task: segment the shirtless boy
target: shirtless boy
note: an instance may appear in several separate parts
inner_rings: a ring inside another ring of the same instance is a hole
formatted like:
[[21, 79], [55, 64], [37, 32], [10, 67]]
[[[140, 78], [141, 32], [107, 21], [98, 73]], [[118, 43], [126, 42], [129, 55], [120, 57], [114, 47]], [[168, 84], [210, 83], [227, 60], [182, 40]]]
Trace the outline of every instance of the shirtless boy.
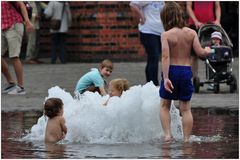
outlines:
[[165, 32], [161, 35], [162, 51], [162, 77], [160, 91], [161, 102], [160, 111], [160, 118], [163, 129], [165, 135], [164, 140], [169, 142], [172, 138], [170, 123], [170, 116], [169, 112], [172, 100], [179, 100], [180, 111], [182, 115], [183, 139], [185, 142], [188, 141], [192, 130], [193, 123], [193, 119], [191, 111], [191, 106], [190, 102], [192, 95], [193, 91], [193, 87], [191, 79], [192, 77], [192, 73], [190, 65], [190, 59], [191, 49], [194, 49], [198, 56], [207, 56], [212, 50], [207, 46], [204, 50], [199, 43], [198, 37], [195, 31], [187, 27], [185, 27], [185, 23], [183, 17], [183, 12], [178, 4], [174, 2], [168, 2], [165, 6], [161, 12], [161, 18], [164, 26]]
[[44, 109], [44, 114], [49, 118], [47, 124], [45, 134], [45, 142], [48, 143], [55, 143], [63, 139], [67, 133], [67, 128], [65, 124], [65, 120], [63, 116], [63, 103], [61, 99], [57, 98], [50, 98], [45, 102]]

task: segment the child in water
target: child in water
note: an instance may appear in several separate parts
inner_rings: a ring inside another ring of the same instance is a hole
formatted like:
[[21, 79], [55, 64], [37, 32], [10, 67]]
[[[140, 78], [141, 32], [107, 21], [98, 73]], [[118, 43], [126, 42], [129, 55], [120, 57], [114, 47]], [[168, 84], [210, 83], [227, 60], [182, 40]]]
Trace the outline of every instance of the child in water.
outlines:
[[164, 130], [164, 141], [169, 142], [172, 138], [171, 130], [170, 113], [169, 113], [171, 105], [171, 100], [179, 100], [180, 110], [182, 117], [183, 135], [183, 139], [186, 143], [189, 139], [192, 130], [193, 124], [193, 119], [191, 111], [191, 99], [193, 91], [192, 76], [191, 63], [190, 59], [191, 55], [191, 49], [193, 48], [196, 54], [199, 56], [205, 57], [211, 53], [211, 48], [209, 47], [202, 48], [199, 41], [197, 34], [195, 31], [185, 26], [185, 22], [183, 18], [183, 12], [180, 6], [175, 2], [169, 1], [164, 7], [161, 12], [161, 18], [165, 31], [161, 34], [162, 52], [162, 77], [160, 91], [161, 102], [160, 111], [160, 118], [163, 130]]
[[123, 91], [125, 91], [129, 89], [129, 84], [127, 80], [125, 79], [117, 78], [119, 79], [114, 79], [110, 81], [109, 86], [108, 93], [109, 91], [109, 99], [103, 104], [106, 106], [108, 102], [111, 97], [116, 96], [120, 97], [122, 95]]
[[75, 91], [77, 93], [83, 94], [82, 93], [86, 92], [84, 91], [97, 92], [95, 91], [99, 92], [100, 95], [106, 95], [106, 92], [104, 87], [105, 83], [104, 78], [108, 78], [111, 74], [113, 69], [113, 64], [110, 60], [107, 59], [103, 60], [98, 69], [95, 68], [81, 77], [76, 86]]
[[65, 124], [65, 120], [63, 116], [63, 103], [61, 99], [57, 98], [50, 98], [45, 102], [44, 109], [44, 114], [49, 118], [47, 124], [45, 134], [45, 142], [48, 143], [55, 143], [63, 139], [67, 133], [67, 128]]

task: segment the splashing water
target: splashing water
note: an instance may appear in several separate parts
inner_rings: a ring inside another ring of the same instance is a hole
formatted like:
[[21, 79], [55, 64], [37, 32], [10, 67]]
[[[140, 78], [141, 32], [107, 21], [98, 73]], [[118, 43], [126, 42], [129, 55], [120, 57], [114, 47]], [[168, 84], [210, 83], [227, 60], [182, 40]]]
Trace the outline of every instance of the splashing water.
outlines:
[[[86, 92], [81, 96], [77, 98], [70, 96], [72, 95], [57, 86], [53, 87], [48, 90], [48, 96], [46, 99], [53, 97], [61, 98], [64, 104], [64, 116], [68, 130], [68, 132], [65, 138], [64, 142], [69, 143], [96, 143], [100, 144], [123, 143], [135, 143], [154, 142], [159, 141], [163, 135], [163, 131], [161, 125], [159, 115], [160, 106], [159, 89], [151, 82], [144, 85], [133, 86], [128, 90], [124, 92], [121, 97], [111, 97], [106, 107], [102, 104], [105, 103], [109, 96], [100, 96], [98, 93]], [[43, 116], [38, 119], [38, 122], [32, 127], [30, 132], [22, 139], [32, 141], [43, 141], [47, 122], [47, 117]], [[179, 114], [179, 110], [172, 104], [170, 112], [171, 118], [171, 126], [173, 137], [177, 139], [182, 138], [182, 129], [181, 118]]]

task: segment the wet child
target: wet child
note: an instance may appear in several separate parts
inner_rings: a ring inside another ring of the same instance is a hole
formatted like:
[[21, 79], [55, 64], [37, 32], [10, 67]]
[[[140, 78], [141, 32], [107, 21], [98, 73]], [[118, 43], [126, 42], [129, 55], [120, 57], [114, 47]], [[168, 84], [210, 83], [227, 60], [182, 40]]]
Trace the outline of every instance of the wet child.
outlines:
[[110, 81], [109, 86], [108, 92], [109, 94], [109, 99], [103, 104], [106, 106], [108, 102], [111, 97], [116, 96], [120, 97], [122, 95], [123, 91], [125, 91], [129, 89], [129, 84], [127, 80], [125, 79], [117, 78], [119, 79], [114, 79]]
[[45, 142], [48, 143], [55, 143], [63, 139], [67, 133], [67, 128], [65, 124], [65, 120], [63, 116], [63, 103], [61, 99], [57, 98], [50, 98], [45, 102], [44, 107], [44, 114], [49, 118], [47, 124], [45, 134]]
[[179, 100], [180, 111], [182, 116], [183, 135], [183, 139], [185, 142], [189, 140], [193, 125], [193, 119], [191, 111], [191, 106], [190, 102], [192, 95], [193, 91], [192, 76], [192, 72], [190, 63], [191, 51], [192, 47], [198, 56], [206, 56], [211, 53], [211, 48], [209, 47], [202, 48], [199, 41], [197, 34], [195, 31], [185, 26], [185, 22], [183, 18], [183, 12], [180, 6], [175, 2], [169, 1], [164, 7], [160, 15], [164, 26], [165, 32], [163, 32], [161, 36], [162, 50], [162, 77], [160, 89], [161, 104], [160, 105], [160, 119], [164, 133], [164, 141], [171, 141], [172, 137], [170, 123], [170, 113], [169, 113], [172, 100]]
[[97, 92], [95, 91], [99, 92], [100, 95], [106, 95], [105, 87], [105, 81], [104, 79], [109, 77], [111, 75], [113, 68], [113, 64], [110, 60], [106, 59], [104, 60], [103, 60], [99, 67], [99, 69], [94, 68], [90, 71], [81, 77], [77, 84], [75, 89], [75, 93], [79, 93], [81, 94], [85, 92], [86, 91]]

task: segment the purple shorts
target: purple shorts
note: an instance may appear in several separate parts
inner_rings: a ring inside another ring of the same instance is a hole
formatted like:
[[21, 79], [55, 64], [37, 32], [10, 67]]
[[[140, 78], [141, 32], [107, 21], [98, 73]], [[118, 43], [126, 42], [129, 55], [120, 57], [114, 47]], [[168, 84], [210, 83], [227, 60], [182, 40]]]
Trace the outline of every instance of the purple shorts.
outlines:
[[162, 77], [161, 84], [159, 92], [161, 98], [167, 99], [170, 100], [175, 100], [188, 101], [191, 99], [194, 88], [192, 82], [192, 71], [190, 66], [184, 66], [170, 65], [169, 70], [169, 78], [171, 81], [174, 87], [173, 92], [171, 93], [167, 92], [164, 87], [163, 74]]

